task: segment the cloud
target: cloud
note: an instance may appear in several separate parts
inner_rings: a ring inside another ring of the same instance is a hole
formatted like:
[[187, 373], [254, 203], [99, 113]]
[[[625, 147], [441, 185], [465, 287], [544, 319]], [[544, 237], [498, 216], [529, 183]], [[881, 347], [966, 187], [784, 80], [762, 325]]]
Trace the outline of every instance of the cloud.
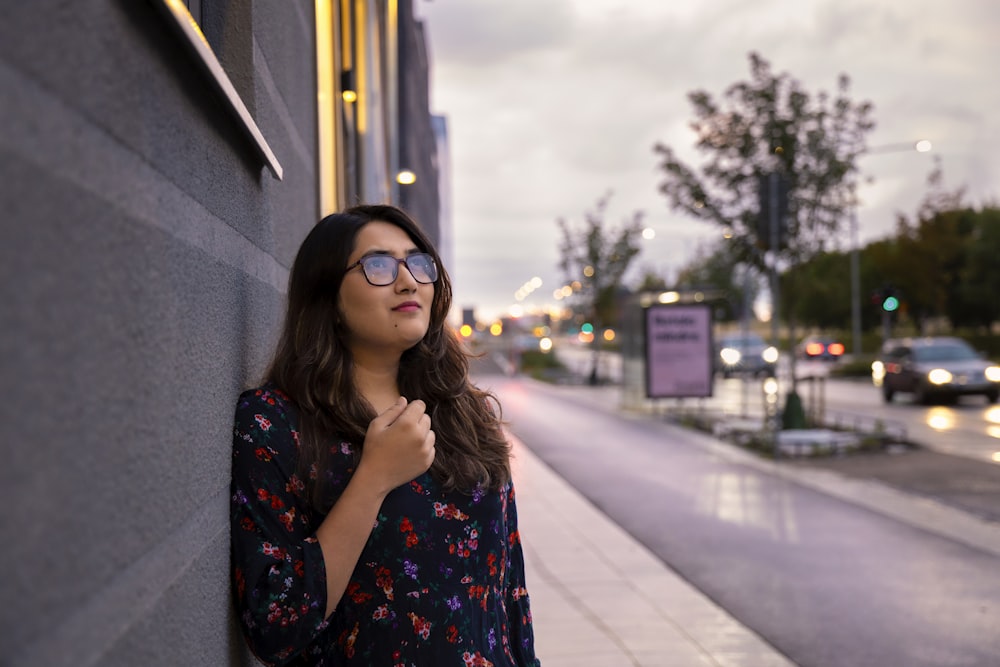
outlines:
[[[513, 291], [526, 279], [540, 273], [547, 282], [557, 280], [557, 217], [579, 219], [608, 188], [616, 191], [608, 214], [613, 221], [639, 208], [659, 233], [638, 262], [675, 269], [703, 240], [717, 237], [717, 229], [673, 214], [659, 192], [653, 143], [664, 142], [694, 165], [703, 160], [694, 152], [689, 92], [703, 89], [717, 98], [733, 83], [749, 78], [747, 53], [757, 50], [777, 72], [788, 72], [810, 92], [834, 92], [839, 74], [850, 76], [852, 99], [873, 101], [878, 125], [870, 138], [871, 146], [931, 138], [950, 184], [968, 184], [971, 198], [996, 198], [1000, 185], [1000, 117], [991, 112], [1000, 106], [993, 64], [1000, 61], [1000, 3], [990, 0], [839, 0], [701, 0], [695, 3], [628, 0], [484, 0], [436, 0], [418, 5], [427, 19], [431, 53], [434, 110], [449, 116], [456, 223], [457, 293], [478, 295], [477, 301], [509, 305]], [[915, 212], [931, 162], [927, 155], [893, 154], [864, 157], [860, 167], [880, 182], [861, 193], [868, 202], [859, 212], [863, 240], [892, 231], [895, 211]]]

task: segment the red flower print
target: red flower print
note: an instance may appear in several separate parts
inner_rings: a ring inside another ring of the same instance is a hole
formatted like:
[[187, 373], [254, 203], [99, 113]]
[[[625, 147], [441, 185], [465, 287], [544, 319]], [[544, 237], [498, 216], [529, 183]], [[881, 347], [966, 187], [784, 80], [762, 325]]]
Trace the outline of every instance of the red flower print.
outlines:
[[293, 525], [295, 514], [295, 508], [293, 507], [286, 512], [279, 515], [279, 519], [285, 527], [287, 531], [292, 532], [294, 529]]
[[273, 545], [268, 542], [264, 542], [261, 546], [262, 553], [265, 555], [271, 556], [279, 560], [284, 560], [286, 556], [286, 550], [281, 547]]
[[446, 633], [446, 637], [449, 642], [453, 644], [458, 642], [458, 631], [456, 625], [452, 625], [447, 628]]
[[257, 490], [257, 495], [258, 499], [262, 501], [266, 501], [270, 497], [270, 493], [265, 489], [261, 488]]
[[410, 548], [414, 546], [419, 542], [419, 538], [415, 532], [411, 532], [407, 535], [406, 542], [406, 547]]
[[304, 568], [304, 560], [296, 560], [293, 566], [294, 571], [296, 575], [302, 577], [305, 575]]
[[254, 523], [251, 518], [247, 517], [243, 517], [240, 522], [240, 525], [243, 530], [250, 531], [254, 531], [256, 527]]
[[265, 462], [270, 461], [272, 457], [267, 449], [262, 447], [255, 448], [255, 455], [257, 459]]
[[495, 553], [491, 552], [487, 555], [487, 563], [489, 568], [490, 576], [495, 577], [497, 573], [497, 569], [496, 565], [497, 557]]
[[271, 422], [266, 418], [262, 415], [258, 414], [254, 414], [254, 418], [262, 430], [267, 431], [271, 428]]
[[338, 643], [344, 648], [345, 655], [349, 658], [353, 658], [355, 651], [355, 645], [359, 631], [359, 623], [356, 623], [349, 633], [345, 630], [338, 639]]
[[431, 630], [431, 623], [424, 618], [417, 616], [414, 612], [409, 612], [408, 616], [411, 620], [413, 624], [414, 633], [425, 640], [429, 638]]
[[404, 533], [409, 532], [413, 530], [413, 526], [411, 521], [405, 516], [400, 523], [400, 531]]
[[379, 605], [375, 610], [372, 615], [372, 620], [383, 620], [389, 618], [389, 613], [387, 605]]
[[360, 591], [361, 585], [357, 582], [351, 582], [349, 585], [345, 594], [350, 596], [351, 600], [357, 604], [363, 604], [372, 598], [371, 594]]
[[471, 654], [467, 651], [463, 653], [462, 658], [466, 667], [493, 667], [493, 663], [486, 658], [478, 651], [473, 654]]
[[383, 590], [388, 600], [393, 600], [394, 598], [392, 579], [390, 571], [385, 566], [380, 566], [376, 571], [376, 584]]
[[454, 504], [450, 503], [446, 505], [440, 502], [434, 502], [433, 505], [436, 517], [441, 518], [460, 520], [465, 520], [470, 517], [457, 508]]

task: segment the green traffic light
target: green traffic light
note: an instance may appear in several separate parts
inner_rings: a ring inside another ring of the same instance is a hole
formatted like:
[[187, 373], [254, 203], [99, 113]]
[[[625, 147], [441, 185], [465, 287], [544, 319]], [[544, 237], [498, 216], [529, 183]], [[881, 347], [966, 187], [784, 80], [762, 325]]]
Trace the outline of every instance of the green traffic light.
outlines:
[[899, 300], [894, 296], [887, 296], [883, 302], [882, 307], [884, 311], [891, 312], [897, 310], [899, 306]]
[[581, 327], [581, 331], [585, 333], [593, 333], [594, 329], [593, 325], [591, 323], [587, 322], [588, 323], [584, 323]]

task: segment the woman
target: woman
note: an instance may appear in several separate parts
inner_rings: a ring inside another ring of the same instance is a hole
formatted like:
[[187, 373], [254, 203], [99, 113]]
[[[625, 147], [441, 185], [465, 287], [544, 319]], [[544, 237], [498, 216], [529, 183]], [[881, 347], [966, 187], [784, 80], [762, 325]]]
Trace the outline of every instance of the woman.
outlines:
[[234, 590], [243, 631], [254, 653], [267, 663], [292, 665], [537, 666], [509, 464], [509, 446], [502, 432], [495, 398], [469, 383], [467, 356], [445, 322], [451, 303], [450, 283], [429, 240], [404, 212], [391, 206], [358, 206], [322, 219], [303, 242], [290, 273], [286, 322], [264, 385], [241, 394], [236, 409], [232, 489], [232, 547]]

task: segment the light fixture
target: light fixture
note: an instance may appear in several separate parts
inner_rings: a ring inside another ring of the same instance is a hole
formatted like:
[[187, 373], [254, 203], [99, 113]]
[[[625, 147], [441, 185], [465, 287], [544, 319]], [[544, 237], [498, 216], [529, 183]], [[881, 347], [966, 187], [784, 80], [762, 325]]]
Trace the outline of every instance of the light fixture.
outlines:
[[404, 185], [409, 185], [413, 184], [416, 180], [416, 174], [411, 170], [407, 169], [403, 169], [397, 173], [396, 178], [397, 183]]
[[353, 70], [346, 70], [341, 72], [341, 89], [342, 99], [347, 103], [352, 103], [356, 101], [358, 97], [355, 84]]

